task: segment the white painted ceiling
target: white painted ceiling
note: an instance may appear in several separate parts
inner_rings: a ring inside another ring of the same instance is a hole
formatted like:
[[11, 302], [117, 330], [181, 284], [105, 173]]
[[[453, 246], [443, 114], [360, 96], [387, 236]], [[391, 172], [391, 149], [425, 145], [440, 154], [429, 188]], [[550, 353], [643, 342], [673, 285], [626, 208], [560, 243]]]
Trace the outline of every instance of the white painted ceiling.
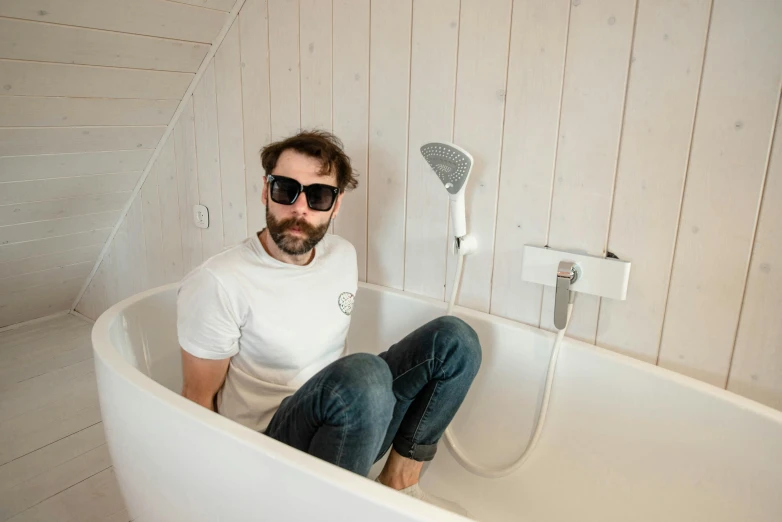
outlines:
[[0, 2], [0, 327], [70, 309], [172, 117], [216, 37], [227, 23], [234, 0], [4, 0]]

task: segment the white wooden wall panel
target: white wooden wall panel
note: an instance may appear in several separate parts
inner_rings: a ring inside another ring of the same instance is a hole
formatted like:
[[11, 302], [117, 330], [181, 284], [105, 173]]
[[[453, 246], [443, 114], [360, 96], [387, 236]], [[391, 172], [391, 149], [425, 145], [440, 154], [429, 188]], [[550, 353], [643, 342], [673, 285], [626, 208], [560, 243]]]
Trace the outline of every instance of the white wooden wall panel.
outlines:
[[[139, 253], [137, 259], [130, 251], [130, 245], [131, 241], [130, 230], [132, 219], [131, 211], [129, 210], [124, 220], [123, 220], [111, 245], [111, 250], [114, 262], [115, 271], [122, 276], [114, 279], [117, 293], [115, 297], [117, 301], [123, 300], [132, 295], [133, 291], [134, 261], [137, 266], [144, 262], [144, 253]], [[129, 259], [132, 254], [135, 259]]]
[[51, 286], [42, 286], [10, 294], [0, 295], [0, 327], [22, 322], [68, 310], [73, 300], [83, 283], [82, 277]]
[[102, 248], [102, 244], [97, 244], [88, 246], [51, 254], [47, 254], [23, 259], [6, 263], [0, 263], [0, 279], [10, 277], [17, 276], [33, 272], [38, 272], [64, 266], [72, 265], [84, 262], [94, 262], [97, 258]]
[[335, 233], [350, 241], [357, 250], [359, 280], [366, 281], [367, 258], [367, 186], [371, 182], [367, 173], [369, 82], [369, 32], [370, 20], [369, 3], [361, 0], [333, 0], [334, 39], [333, 44], [334, 61], [333, 68], [333, 126], [335, 134], [344, 142], [346, 153], [350, 156], [354, 170], [358, 173], [359, 187], [345, 194], [340, 212], [334, 224]]
[[766, 181], [741, 315], [727, 388], [731, 390], [782, 410], [782, 323], [779, 319], [782, 308], [782, 206], [782, 124], [782, 112], [778, 111], [773, 149]]
[[199, 265], [203, 260], [201, 230], [194, 225], [194, 206], [200, 203], [198, 181], [198, 172], [192, 97], [187, 102], [178, 122], [175, 126], [171, 138], [174, 142], [176, 157], [176, 164], [180, 217], [180, 230], [182, 234], [183, 272], [187, 273]]
[[108, 307], [105, 290], [106, 268], [105, 258], [104, 258], [80, 301], [74, 310], [94, 320], [102, 314]]
[[247, 0], [239, 15], [242, 71], [242, 84], [244, 139], [244, 151], [246, 176], [247, 217], [248, 237], [265, 227], [265, 208], [261, 202], [264, 172], [260, 160], [260, 149], [271, 141], [268, 35], [267, 4], [266, 0]]
[[119, 210], [81, 215], [66, 218], [38, 221], [0, 227], [0, 245], [73, 234], [91, 230], [113, 227], [119, 216]]
[[301, 128], [316, 128], [331, 130], [332, 122], [332, 0], [300, 0], [300, 41], [299, 45], [301, 69]]
[[[606, 244], [623, 111], [634, 24], [635, 4], [624, 0], [608, 0], [599, 2], [581, 2], [571, 8], [559, 136], [548, 243], [553, 248], [581, 251], [597, 255], [603, 254]], [[571, 336], [590, 342], [595, 342], [599, 301], [597, 297], [579, 294], [568, 331]], [[547, 287], [544, 292], [541, 325], [553, 330], [553, 288]]]
[[441, 183], [421, 155], [420, 148], [423, 144], [434, 141], [452, 141], [459, 25], [459, 0], [437, 0], [429, 2], [413, 1], [410, 89], [408, 169], [404, 285], [404, 290], [439, 299], [444, 299], [446, 271], [446, 249], [448, 226], [448, 198]]
[[132, 284], [130, 296], [150, 288], [146, 276], [149, 270], [147, 266], [146, 247], [146, 242], [144, 234], [143, 213], [143, 205], [141, 197], [135, 197], [128, 213], [127, 221], [129, 225], [129, 241], [128, 256], [130, 276], [130, 280]]
[[87, 277], [94, 264], [88, 261], [72, 265], [54, 268], [46, 270], [40, 272], [30, 273], [0, 279], [0, 294], [7, 294], [13, 292], [20, 291], [38, 286], [50, 286], [70, 279]]
[[[158, 168], [152, 168], [142, 187], [141, 191], [143, 232], [145, 243], [146, 271], [145, 278], [146, 287], [150, 288], [160, 286], [166, 282], [164, 263], [161, 209], [158, 188]], [[185, 250], [184, 245], [186, 234], [182, 233], [183, 254]]]
[[0, 18], [0, 57], [8, 59], [87, 65], [93, 65], [164, 71], [195, 72], [209, 49], [208, 45], [157, 38], [29, 21]]
[[[469, 260], [461, 304], [551, 329], [551, 295], [520, 281], [520, 248], [528, 242], [601, 254], [607, 249], [634, 262], [629, 301], [616, 303], [579, 297], [570, 334], [652, 362], [662, 339], [661, 364], [724, 386], [737, 326], [730, 388], [779, 408], [782, 403], [780, 334], [767, 314], [779, 307], [773, 257], [779, 247], [777, 163], [772, 156], [757, 231], [755, 226], [782, 76], [778, 30], [782, 17], [778, 3], [747, 3], [701, 0], [650, 2], [603, 1], [473, 0], [430, 0], [396, 3], [344, 0], [324, 1], [248, 0], [217, 61], [208, 70], [172, 135], [175, 161], [152, 172], [175, 172], [176, 181], [161, 189], [153, 175], [129, 214], [78, 308], [95, 316], [137, 287], [178, 278], [197, 262], [219, 252], [234, 232], [223, 215], [243, 186], [247, 209], [245, 231], [250, 235], [264, 226], [260, 148], [300, 127], [333, 125], [360, 176], [360, 189], [347, 195], [334, 230], [357, 246], [360, 277], [397, 287], [410, 291], [441, 299], [447, 296], [448, 197], [417, 150], [428, 141], [455, 141], [476, 155], [476, 169], [468, 190], [468, 226], [478, 237], [482, 252]], [[21, 226], [45, 237], [66, 232], [73, 235], [0, 245], [0, 266], [9, 276], [28, 257], [43, 271], [68, 251], [98, 244], [109, 230], [73, 233], [101, 223], [64, 218], [0, 227], [0, 236], [20, 240]], [[138, 171], [112, 157], [72, 154], [38, 158], [0, 158], [0, 182]], [[181, 239], [181, 274], [164, 273], [166, 258], [177, 233]], [[202, 233], [192, 225], [192, 203], [209, 206], [212, 226]], [[691, 284], [695, 270], [717, 284], [702, 295]], [[124, 261], [137, 250], [148, 264], [141, 275]], [[166, 218], [164, 205], [175, 196], [177, 210]], [[153, 85], [130, 98], [167, 99], [149, 94]], [[228, 164], [245, 165], [243, 181]], [[673, 256], [669, 308], [664, 311]], [[127, 272], [127, 283], [117, 282], [118, 270]], [[0, 88], [8, 63], [0, 61]], [[24, 84], [18, 74], [8, 92]], [[65, 73], [62, 89], [74, 87]], [[59, 66], [88, 71], [99, 67]], [[706, 73], [700, 80], [705, 47]], [[148, 200], [156, 196], [157, 211]]]
[[409, 103], [412, 0], [378, 0], [371, 2], [370, 83], [368, 177], [367, 227], [373, 232], [368, 235], [367, 251], [367, 282], [400, 289], [404, 287], [405, 249], [405, 224], [408, 145], [408, 109]]
[[236, 0], [169, 0], [178, 3], [185, 4], [223, 11], [230, 11], [233, 7]]
[[67, 152], [85, 152], [106, 151], [122, 149], [154, 149], [163, 134], [165, 127], [76, 127], [72, 128], [0, 128], [0, 156], [11, 156], [66, 153]]
[[178, 102], [174, 100], [97, 99], [81, 98], [56, 98], [17, 96], [0, 96], [0, 127], [50, 127], [114, 125], [125, 126], [164, 126], [168, 124], [176, 109]]
[[15, 243], [4, 245], [0, 245], [0, 263], [10, 262], [36, 256], [49, 254], [86, 246], [98, 244], [103, 244], [111, 232], [111, 228], [103, 228], [105, 229], [92, 230], [75, 234], [41, 239]]
[[14, 156], [0, 157], [0, 182], [17, 181], [23, 181], [100, 174], [142, 171], [153, 153], [150, 149], [85, 153], [76, 153], [36, 156]]
[[301, 127], [300, 112], [299, 44], [299, 9], [298, 0], [268, 0], [270, 67], [271, 123], [273, 139], [278, 139], [286, 137], [296, 132]]
[[567, 0], [534, 0], [514, 3], [512, 21], [498, 205], [490, 313], [539, 326], [543, 290], [541, 286], [525, 282], [521, 279], [522, 252], [525, 244], [545, 245], [546, 241], [556, 152], [569, 13], [571, 3]]
[[61, 178], [42, 180], [0, 183], [0, 205], [40, 201], [54, 199], [75, 197], [83, 195], [100, 194], [119, 192], [128, 192], [134, 188], [140, 176], [141, 172], [130, 172], [118, 174], [103, 174], [66, 178]]
[[4, 60], [0, 59], [0, 92], [4, 95], [103, 98], [173, 99], [180, 100], [195, 75], [189, 73], [139, 70], [102, 67]]
[[638, 11], [624, 122], [608, 248], [619, 257], [633, 262], [627, 300], [622, 302], [608, 299], [601, 300], [597, 344], [654, 363], [657, 358], [674, 245], [703, 59], [711, 2], [707, 0], [688, 1], [640, 2]]
[[782, 78], [782, 33], [779, 29], [782, 18], [782, 2], [757, 2], [751, 10], [744, 3], [720, 1], [714, 5], [683, 205], [659, 358], [660, 365], [720, 386], [726, 383], [738, 321], [769, 147]]
[[228, 15], [208, 9], [203, 9], [171, 2], [158, 0], [4, 0], [0, 5], [0, 16], [97, 29], [207, 43], [211, 43], [224, 24]]
[[[470, 233], [478, 237], [478, 251], [465, 260], [462, 284], [457, 302], [461, 305], [485, 312], [489, 311], [499, 176], [511, 18], [512, 2], [507, 0], [462, 0], [461, 11], [454, 134], [454, 142], [471, 153], [474, 162], [466, 193], [466, 207]], [[451, 289], [456, 259], [454, 255], [448, 255], [447, 296]]]
[[193, 94], [195, 131], [197, 155], [198, 181], [200, 202], [209, 209], [209, 228], [202, 230], [202, 254], [204, 260], [220, 252], [223, 247], [223, 229], [218, 126], [214, 65], [210, 64]]
[[122, 208], [128, 199], [130, 193], [115, 193], [99, 195], [86, 196], [48, 201], [0, 206], [0, 225], [8, 225], [61, 218], [72, 216], [104, 212]]
[[243, 241], [247, 236], [247, 210], [246, 206], [243, 131], [241, 67], [239, 31], [239, 23], [235, 20], [215, 57], [216, 90], [217, 98], [220, 165], [223, 217], [223, 246], [228, 247]]
[[163, 250], [163, 269], [165, 282], [177, 282], [183, 275], [182, 235], [180, 229], [180, 221], [176, 167], [176, 159], [173, 139], [169, 139], [163, 148], [160, 157], [153, 167], [156, 171], [161, 219], [161, 223]]

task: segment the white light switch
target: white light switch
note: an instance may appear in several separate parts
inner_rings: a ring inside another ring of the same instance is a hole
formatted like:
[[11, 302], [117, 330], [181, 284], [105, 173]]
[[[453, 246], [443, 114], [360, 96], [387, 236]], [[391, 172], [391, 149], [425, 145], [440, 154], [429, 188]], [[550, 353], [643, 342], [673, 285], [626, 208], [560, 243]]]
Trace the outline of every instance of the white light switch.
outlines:
[[208, 228], [209, 224], [209, 216], [207, 207], [200, 205], [194, 205], [194, 222], [197, 227], [204, 229]]

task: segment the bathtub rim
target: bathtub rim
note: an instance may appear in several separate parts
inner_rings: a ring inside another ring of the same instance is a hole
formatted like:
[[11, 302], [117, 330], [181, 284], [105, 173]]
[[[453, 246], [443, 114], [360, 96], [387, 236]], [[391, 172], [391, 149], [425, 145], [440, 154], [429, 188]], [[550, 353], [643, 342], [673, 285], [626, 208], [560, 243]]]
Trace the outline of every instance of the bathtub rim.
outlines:
[[[127, 298], [108, 308], [95, 322], [91, 335], [94, 356], [109, 368], [115, 375], [138, 388], [143, 392], [180, 410], [192, 420], [209, 429], [220, 431], [242, 445], [251, 447], [312, 477], [328, 480], [337, 488], [366, 498], [370, 497], [385, 508], [422, 520], [466, 520], [460, 516], [401, 495], [396, 495], [390, 489], [328, 463], [316, 459], [269, 437], [259, 437], [257, 432], [198, 405], [144, 375], [125, 360], [113, 346], [109, 331], [112, 324], [125, 309], [153, 295], [178, 289], [180, 282], [155, 287]], [[563, 346], [592, 351], [597, 356], [628, 365], [681, 385], [723, 400], [782, 425], [782, 412], [733, 392], [653, 364], [566, 336]], [[527, 324], [456, 305], [454, 310], [456, 315], [469, 319], [494, 322], [507, 326], [521, 329], [554, 340], [554, 333]], [[446, 303], [432, 298], [360, 281], [359, 288], [420, 300], [445, 312]]]

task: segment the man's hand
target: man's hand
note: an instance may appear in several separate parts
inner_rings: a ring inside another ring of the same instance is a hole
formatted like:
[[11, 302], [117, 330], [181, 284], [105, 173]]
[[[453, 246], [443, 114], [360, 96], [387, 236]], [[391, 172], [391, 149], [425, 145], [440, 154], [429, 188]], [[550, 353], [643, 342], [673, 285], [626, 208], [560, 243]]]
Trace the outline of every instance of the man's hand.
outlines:
[[210, 410], [215, 412], [215, 396], [224, 383], [229, 365], [230, 358], [214, 360], [197, 358], [181, 348], [183, 371], [183, 386], [182, 395], [196, 403]]

